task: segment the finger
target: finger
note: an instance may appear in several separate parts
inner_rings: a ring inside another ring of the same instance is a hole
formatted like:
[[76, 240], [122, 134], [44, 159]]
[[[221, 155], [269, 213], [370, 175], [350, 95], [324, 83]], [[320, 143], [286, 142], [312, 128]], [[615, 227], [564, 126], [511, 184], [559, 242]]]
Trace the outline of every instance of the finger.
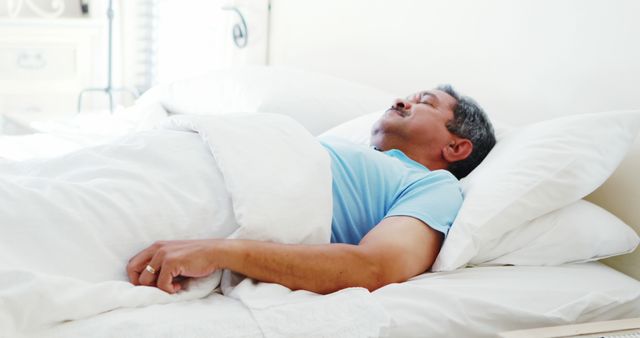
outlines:
[[154, 255], [157, 250], [158, 250], [159, 246], [155, 244], [151, 246], [140, 252], [131, 259], [127, 265], [127, 273], [131, 282], [135, 285], [140, 285], [139, 278], [141, 274], [144, 270], [146, 266]]
[[177, 292], [183, 289], [182, 283], [180, 282], [174, 282], [173, 285], [174, 291]]
[[174, 293], [178, 291], [180, 287], [176, 288], [176, 284], [180, 285], [178, 281], [174, 281], [174, 277], [180, 276], [180, 272], [177, 266], [173, 264], [168, 260], [165, 260], [157, 280], [157, 287], [169, 293]]
[[139, 285], [139, 279], [140, 273], [135, 271], [131, 270], [127, 267], [127, 271], [128, 277], [130, 281], [133, 285]]
[[176, 292], [180, 291], [185, 289], [188, 282], [192, 278], [180, 275], [172, 277], [174, 278], [172, 282], [175, 293]]
[[[165, 255], [165, 249], [158, 249], [155, 254], [148, 263], [144, 265], [144, 267], [141, 272], [139, 278], [139, 284], [149, 286], [155, 286], [156, 280], [159, 273], [161, 273], [163, 263]], [[156, 273], [152, 273], [145, 268], [150, 265]]]

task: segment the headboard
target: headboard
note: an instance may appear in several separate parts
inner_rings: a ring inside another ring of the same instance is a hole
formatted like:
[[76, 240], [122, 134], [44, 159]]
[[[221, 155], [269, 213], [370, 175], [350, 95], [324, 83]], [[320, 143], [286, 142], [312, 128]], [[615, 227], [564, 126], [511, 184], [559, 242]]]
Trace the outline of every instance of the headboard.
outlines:
[[[633, 0], [521, 0], [464, 0], [448, 1], [426, 0], [271, 0], [268, 64], [292, 66], [325, 73], [368, 84], [404, 96], [419, 89], [430, 88], [442, 83], [449, 83], [478, 100], [495, 120], [518, 125], [564, 115], [620, 109], [640, 108], [640, 29], [636, 16], [640, 11], [640, 2]], [[640, 232], [640, 182], [634, 174], [640, 172], [640, 140], [637, 140], [632, 151], [611, 178], [588, 198], [612, 212]], [[640, 251], [632, 254], [610, 259], [606, 263], [640, 280]]]

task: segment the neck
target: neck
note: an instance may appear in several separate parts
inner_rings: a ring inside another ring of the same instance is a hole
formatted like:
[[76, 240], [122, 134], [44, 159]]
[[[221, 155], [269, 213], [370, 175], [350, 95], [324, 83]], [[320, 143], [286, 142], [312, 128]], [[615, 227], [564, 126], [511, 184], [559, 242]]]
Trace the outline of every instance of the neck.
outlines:
[[419, 152], [412, 151], [408, 151], [400, 149], [406, 156], [417, 162], [421, 164], [430, 170], [448, 169], [448, 164], [445, 160], [441, 158], [439, 159], [435, 159], [431, 157], [426, 154]]

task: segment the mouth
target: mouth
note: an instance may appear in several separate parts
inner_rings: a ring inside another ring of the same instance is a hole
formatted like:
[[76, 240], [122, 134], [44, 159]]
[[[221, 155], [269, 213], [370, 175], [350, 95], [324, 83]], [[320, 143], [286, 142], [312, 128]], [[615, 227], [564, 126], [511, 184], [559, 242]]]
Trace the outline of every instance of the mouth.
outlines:
[[409, 115], [408, 112], [402, 109], [394, 108], [393, 107], [388, 109], [387, 109], [386, 113], [391, 113], [396, 114], [403, 118], [408, 116]]

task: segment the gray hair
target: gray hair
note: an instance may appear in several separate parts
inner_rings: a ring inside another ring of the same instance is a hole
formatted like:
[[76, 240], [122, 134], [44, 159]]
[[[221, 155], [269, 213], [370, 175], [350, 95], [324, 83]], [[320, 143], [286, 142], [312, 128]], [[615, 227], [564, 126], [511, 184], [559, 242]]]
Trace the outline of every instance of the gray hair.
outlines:
[[493, 127], [487, 116], [483, 110], [472, 98], [461, 95], [454, 90], [452, 86], [448, 84], [437, 86], [437, 89], [447, 93], [457, 101], [456, 105], [453, 109], [454, 118], [447, 123], [446, 127], [452, 133], [460, 137], [470, 140], [473, 145], [473, 149], [470, 155], [465, 159], [451, 163], [448, 168], [451, 173], [459, 179], [468, 175], [474, 168], [478, 166], [487, 155], [496, 143], [496, 140]]

